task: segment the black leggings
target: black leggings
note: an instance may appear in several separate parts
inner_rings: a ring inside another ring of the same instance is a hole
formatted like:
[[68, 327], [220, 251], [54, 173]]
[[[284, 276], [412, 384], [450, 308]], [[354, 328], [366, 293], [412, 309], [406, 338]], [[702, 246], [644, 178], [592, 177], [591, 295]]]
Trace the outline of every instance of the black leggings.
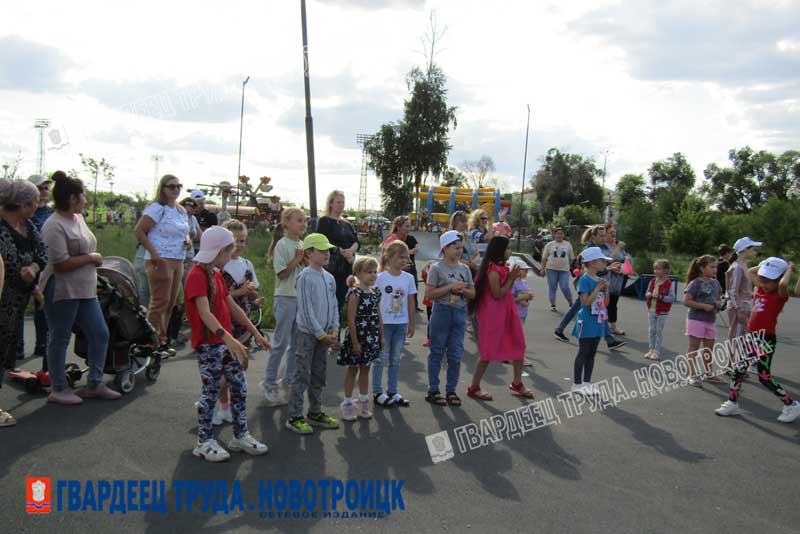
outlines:
[[620, 298], [620, 294], [611, 294], [609, 299], [609, 303], [607, 308], [608, 316], [608, 323], [616, 323], [618, 316], [618, 302]]
[[601, 338], [579, 338], [579, 350], [574, 363], [574, 384], [590, 383], [593, 369], [596, 352]]

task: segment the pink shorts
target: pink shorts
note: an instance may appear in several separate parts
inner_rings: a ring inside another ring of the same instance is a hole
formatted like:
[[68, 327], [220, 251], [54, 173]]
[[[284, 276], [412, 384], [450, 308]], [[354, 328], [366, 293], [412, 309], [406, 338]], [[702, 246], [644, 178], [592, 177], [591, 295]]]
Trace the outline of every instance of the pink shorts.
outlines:
[[711, 323], [703, 321], [687, 319], [686, 324], [686, 335], [689, 336], [702, 339], [709, 339], [716, 340], [717, 328], [716, 323]]

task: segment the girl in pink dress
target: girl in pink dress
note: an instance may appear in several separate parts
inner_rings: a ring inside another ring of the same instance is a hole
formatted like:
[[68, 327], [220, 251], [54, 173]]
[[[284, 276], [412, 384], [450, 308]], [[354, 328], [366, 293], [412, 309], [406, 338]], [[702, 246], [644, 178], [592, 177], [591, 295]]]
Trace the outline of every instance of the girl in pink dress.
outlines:
[[467, 390], [468, 396], [480, 400], [491, 401], [493, 396], [489, 393], [481, 390], [480, 382], [490, 362], [512, 361], [513, 365], [514, 379], [509, 388], [513, 394], [533, 399], [533, 392], [525, 387], [522, 382], [523, 358], [526, 348], [525, 338], [512, 292], [514, 282], [524, 274], [517, 264], [510, 270], [506, 263], [511, 254], [509, 238], [497, 235], [490, 240], [475, 281], [476, 297], [470, 304], [470, 312], [475, 314], [478, 324], [478, 343], [480, 359], [475, 368], [471, 386]]

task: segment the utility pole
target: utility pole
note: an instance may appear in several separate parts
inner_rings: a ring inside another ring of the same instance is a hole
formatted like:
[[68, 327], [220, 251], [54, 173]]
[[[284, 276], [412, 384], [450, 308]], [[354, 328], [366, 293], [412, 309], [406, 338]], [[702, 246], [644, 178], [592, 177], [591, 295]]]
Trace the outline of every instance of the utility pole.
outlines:
[[310, 211], [309, 225], [309, 231], [313, 232], [316, 228], [317, 220], [316, 182], [315, 171], [313, 129], [313, 119], [311, 114], [310, 95], [310, 76], [309, 71], [308, 48], [306, 6], [306, 0], [301, 0], [301, 17], [303, 49], [305, 104], [306, 114], [305, 118], [307, 153], [308, 179]]
[[245, 87], [250, 78], [248, 75], [242, 84], [242, 94], [241, 105], [240, 126], [239, 151], [236, 182], [237, 186], [236, 191], [236, 205], [235, 216], [238, 217], [239, 213], [239, 200], [240, 182], [239, 178], [241, 175], [241, 159], [242, 145], [243, 123], [244, 100], [245, 94]]
[[519, 207], [520, 211], [518, 216], [519, 218], [518, 229], [517, 248], [519, 251], [521, 244], [521, 236], [523, 224], [524, 205], [523, 202], [525, 185], [526, 173], [527, 154], [529, 134], [530, 118], [530, 107], [528, 103], [527, 108], [527, 120], [525, 144], [522, 179], [522, 187], [520, 193], [520, 203]]

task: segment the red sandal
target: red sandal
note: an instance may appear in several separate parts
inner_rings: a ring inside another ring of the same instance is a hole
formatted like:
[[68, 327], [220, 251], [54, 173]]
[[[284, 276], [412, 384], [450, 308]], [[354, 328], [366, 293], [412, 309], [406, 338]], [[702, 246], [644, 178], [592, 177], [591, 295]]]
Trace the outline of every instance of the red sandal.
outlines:
[[511, 390], [512, 394], [523, 397], [533, 399], [534, 395], [533, 391], [526, 388], [523, 383], [519, 382], [521, 383], [515, 384], [513, 383], [509, 385], [509, 389]]
[[481, 390], [480, 387], [474, 388], [470, 386], [467, 390], [467, 395], [472, 398], [479, 400], [488, 401], [492, 401], [493, 399], [492, 395], [489, 393]]

